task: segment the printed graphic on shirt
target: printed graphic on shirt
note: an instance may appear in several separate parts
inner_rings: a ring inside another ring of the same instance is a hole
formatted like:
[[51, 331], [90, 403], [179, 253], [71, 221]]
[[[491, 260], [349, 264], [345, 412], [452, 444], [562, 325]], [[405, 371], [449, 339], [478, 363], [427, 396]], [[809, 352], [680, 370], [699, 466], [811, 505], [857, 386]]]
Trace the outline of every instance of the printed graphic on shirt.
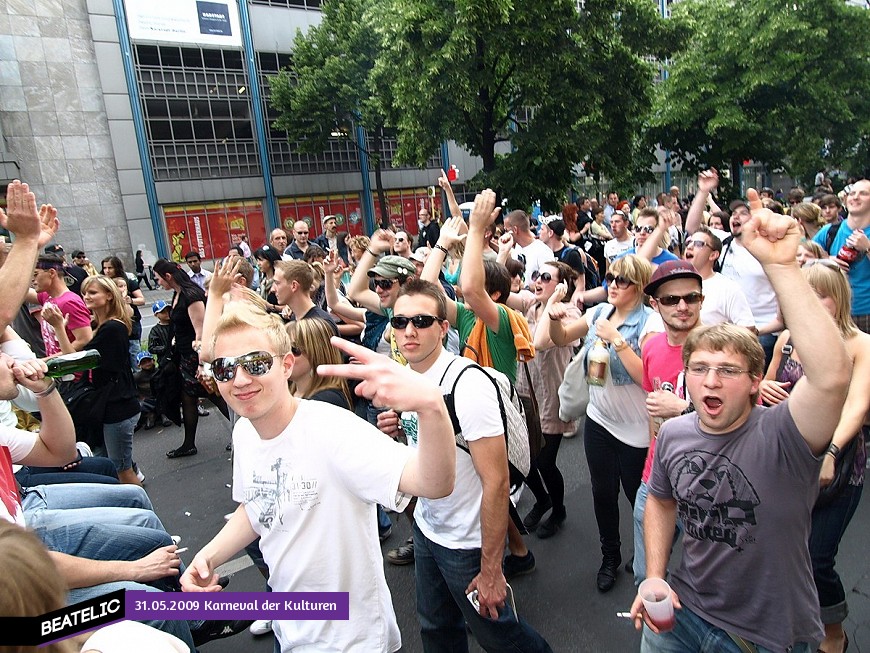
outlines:
[[416, 446], [418, 439], [418, 420], [417, 413], [405, 411], [401, 413], [400, 418], [403, 430], [406, 435], [408, 442], [413, 442]]
[[740, 551], [744, 545], [753, 543], [752, 529], [757, 524], [755, 510], [760, 503], [757, 493], [741, 469], [726, 457], [695, 449], [683, 455], [682, 461], [673, 467], [670, 480], [679, 504], [679, 515], [685, 526], [686, 534], [696, 539], [725, 544]]
[[270, 468], [270, 475], [262, 476], [255, 471], [251, 484], [245, 489], [245, 504], [255, 507], [259, 523], [267, 529], [271, 529], [277, 517], [278, 524], [283, 524], [285, 511], [297, 509], [303, 511], [311, 510], [320, 503], [318, 481], [316, 477], [309, 477], [292, 469], [292, 464], [284, 462], [283, 458], [278, 458]]

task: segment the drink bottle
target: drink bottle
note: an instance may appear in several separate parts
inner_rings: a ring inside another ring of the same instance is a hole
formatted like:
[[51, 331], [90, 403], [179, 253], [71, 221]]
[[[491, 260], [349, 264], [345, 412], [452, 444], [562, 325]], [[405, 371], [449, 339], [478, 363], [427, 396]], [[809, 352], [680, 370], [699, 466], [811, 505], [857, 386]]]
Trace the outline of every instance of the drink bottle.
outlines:
[[59, 378], [79, 372], [99, 367], [101, 358], [99, 351], [95, 350], [83, 350], [83, 351], [70, 354], [59, 355], [46, 360], [46, 364], [48, 368], [46, 375], [53, 378]]
[[603, 340], [599, 338], [589, 353], [588, 364], [587, 381], [589, 385], [604, 386], [607, 378], [610, 359], [610, 354], [606, 344]]

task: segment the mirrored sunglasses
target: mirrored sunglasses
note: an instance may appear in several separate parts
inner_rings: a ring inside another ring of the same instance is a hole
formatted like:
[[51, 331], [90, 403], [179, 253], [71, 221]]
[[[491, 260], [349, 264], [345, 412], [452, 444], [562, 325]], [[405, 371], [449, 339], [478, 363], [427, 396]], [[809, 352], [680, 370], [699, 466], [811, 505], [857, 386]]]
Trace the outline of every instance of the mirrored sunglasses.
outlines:
[[236, 374], [236, 368], [242, 367], [248, 375], [258, 377], [267, 374], [272, 367], [274, 359], [280, 357], [264, 351], [256, 351], [237, 357], [223, 357], [215, 359], [211, 365], [211, 372], [217, 382], [227, 382], [233, 380]]

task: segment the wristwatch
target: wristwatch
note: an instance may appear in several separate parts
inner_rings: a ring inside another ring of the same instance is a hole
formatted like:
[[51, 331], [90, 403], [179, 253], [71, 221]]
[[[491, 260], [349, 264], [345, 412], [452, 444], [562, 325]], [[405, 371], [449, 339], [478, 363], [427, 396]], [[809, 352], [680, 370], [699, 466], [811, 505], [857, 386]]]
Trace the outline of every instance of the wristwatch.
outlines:
[[627, 343], [624, 338], [620, 337], [616, 337], [612, 342], [613, 348], [614, 346], [614, 351], [618, 352], [622, 350], [627, 347]]

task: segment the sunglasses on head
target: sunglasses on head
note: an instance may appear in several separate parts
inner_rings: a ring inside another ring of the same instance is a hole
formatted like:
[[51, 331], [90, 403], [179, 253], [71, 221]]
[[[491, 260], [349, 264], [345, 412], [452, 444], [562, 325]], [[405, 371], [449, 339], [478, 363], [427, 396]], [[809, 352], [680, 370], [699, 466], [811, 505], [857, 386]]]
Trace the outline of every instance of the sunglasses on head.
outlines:
[[623, 289], [627, 289], [635, 283], [627, 278], [623, 276], [619, 275], [615, 276], [609, 273], [605, 275], [605, 281], [610, 285], [614, 285], [618, 288]]
[[440, 318], [433, 316], [420, 314], [422, 315], [408, 316], [393, 316], [390, 321], [391, 326], [396, 329], [403, 330], [411, 323], [417, 329], [423, 329], [431, 327], [436, 322], [441, 322]]
[[383, 290], [387, 290], [391, 289], [394, 284], [396, 283], [396, 279], [374, 279], [373, 284], [378, 288]]
[[263, 376], [269, 372], [273, 364], [274, 359], [280, 357], [264, 351], [256, 351], [237, 357], [223, 357], [215, 359], [211, 365], [211, 372], [217, 382], [228, 382], [235, 378], [237, 367], [241, 366], [249, 376]]
[[681, 300], [685, 301], [687, 305], [690, 304], [697, 304], [703, 299], [703, 295], [699, 292], [692, 292], [685, 295], [666, 295], [655, 298], [657, 302], [665, 306], [669, 306], [669, 307], [678, 305]]
[[638, 226], [637, 228], [637, 232], [642, 233], [648, 234], [652, 234], [654, 232], [655, 228], [656, 227], [650, 226]]

